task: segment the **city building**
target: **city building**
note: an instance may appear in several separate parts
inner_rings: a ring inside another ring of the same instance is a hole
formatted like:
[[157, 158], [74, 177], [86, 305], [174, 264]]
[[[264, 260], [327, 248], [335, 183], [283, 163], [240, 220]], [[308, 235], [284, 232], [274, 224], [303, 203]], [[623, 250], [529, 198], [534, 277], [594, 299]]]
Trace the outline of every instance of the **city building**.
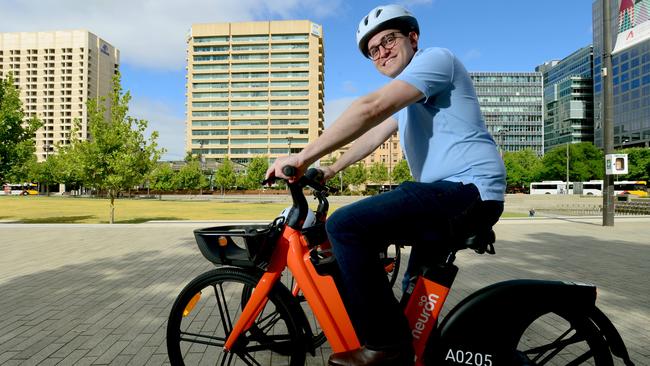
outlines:
[[254, 156], [267, 156], [272, 160], [278, 156], [299, 152], [309, 142], [317, 138], [322, 131], [324, 119], [324, 56], [322, 30], [320, 25], [304, 20], [274, 21], [204, 24], [193, 24], [188, 38], [186, 144], [186, 150], [202, 157], [208, 164], [218, 162], [227, 157], [240, 166], [246, 166]]
[[[611, 28], [612, 42], [614, 49], [612, 53], [612, 65], [613, 99], [614, 109], [613, 113], [614, 149], [629, 147], [650, 147], [650, 141], [650, 0], [622, 0], [620, 1], [611, 1]], [[593, 48], [594, 60], [593, 64], [594, 86], [594, 143], [601, 148], [604, 148], [602, 114], [602, 89], [603, 21], [602, 0], [596, 0], [593, 4]]]
[[396, 132], [390, 136], [388, 140], [383, 143], [365, 158], [362, 161], [366, 167], [369, 167], [376, 163], [382, 163], [388, 170], [389, 174], [392, 173], [393, 168], [404, 158], [400, 143], [399, 134], [400, 133]]
[[543, 155], [543, 81], [541, 72], [470, 72], [477, 94], [483, 116], [488, 130], [492, 134], [501, 152], [512, 152], [527, 149], [531, 149], [539, 155]]
[[37, 161], [42, 161], [56, 151], [57, 146], [68, 144], [70, 140], [70, 134], [75, 120], [79, 120], [81, 124], [78, 138], [84, 139], [88, 137], [86, 104], [88, 100], [108, 95], [111, 91], [112, 79], [119, 66], [119, 51], [101, 38], [85, 30], [0, 33], [0, 77], [5, 78], [11, 73], [18, 88], [26, 118], [38, 117], [44, 124], [37, 132], [35, 137]]
[[[388, 140], [383, 143], [367, 156], [359, 162], [369, 169], [374, 163], [382, 163], [387, 169], [390, 175], [393, 169], [404, 157], [400, 144], [399, 133], [396, 132], [390, 136]], [[320, 164], [324, 166], [328, 166], [332, 164], [342, 156], [346, 152], [350, 149], [351, 143], [343, 147], [332, 152], [320, 159]]]
[[593, 57], [592, 46], [587, 46], [576, 51], [560, 61], [551, 61], [537, 67], [536, 71], [541, 72], [543, 76], [544, 94], [544, 152], [568, 143], [593, 142]]

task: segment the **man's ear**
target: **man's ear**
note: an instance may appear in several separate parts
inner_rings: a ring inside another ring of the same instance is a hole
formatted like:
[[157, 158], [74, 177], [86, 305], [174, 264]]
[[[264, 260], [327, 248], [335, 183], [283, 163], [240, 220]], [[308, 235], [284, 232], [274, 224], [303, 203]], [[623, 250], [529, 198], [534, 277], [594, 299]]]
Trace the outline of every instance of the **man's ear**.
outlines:
[[409, 40], [414, 51], [416, 51], [418, 48], [418, 44], [419, 36], [416, 32], [412, 31], [410, 31], [408, 36]]

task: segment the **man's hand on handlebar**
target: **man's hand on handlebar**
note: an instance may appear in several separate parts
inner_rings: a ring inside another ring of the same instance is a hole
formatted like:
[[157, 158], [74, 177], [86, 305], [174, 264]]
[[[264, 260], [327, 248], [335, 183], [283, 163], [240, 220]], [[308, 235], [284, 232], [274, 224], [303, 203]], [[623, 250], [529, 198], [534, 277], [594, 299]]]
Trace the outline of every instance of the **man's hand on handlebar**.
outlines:
[[[297, 155], [293, 155], [289, 156], [285, 156], [277, 158], [274, 162], [269, 168], [266, 172], [265, 180], [276, 178], [287, 179], [291, 183], [296, 182], [305, 172], [306, 168], [302, 166], [302, 162], [298, 159]], [[286, 176], [282, 168], [286, 166], [295, 167], [295, 174], [292, 176]]]
[[323, 175], [323, 183], [327, 182], [330, 179], [335, 176], [337, 172], [332, 169], [328, 166], [322, 166], [318, 168], [322, 171]]

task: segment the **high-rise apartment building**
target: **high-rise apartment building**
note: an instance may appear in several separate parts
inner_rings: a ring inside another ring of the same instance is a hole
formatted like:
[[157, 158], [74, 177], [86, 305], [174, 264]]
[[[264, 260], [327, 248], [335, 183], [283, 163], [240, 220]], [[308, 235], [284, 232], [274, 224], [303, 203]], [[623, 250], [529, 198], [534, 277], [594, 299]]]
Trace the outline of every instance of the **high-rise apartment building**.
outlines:
[[80, 139], [88, 138], [86, 102], [90, 99], [108, 95], [111, 90], [112, 78], [119, 66], [119, 51], [111, 45], [94, 34], [84, 30], [67, 31], [33, 32], [0, 33], [0, 77], [4, 78], [11, 73], [18, 88], [26, 118], [37, 117], [43, 122], [43, 126], [36, 132], [36, 153], [38, 161], [43, 161], [56, 150], [56, 146], [69, 143], [71, 130], [76, 119], [81, 121]]
[[592, 75], [593, 61], [592, 46], [587, 46], [575, 52], [558, 62], [548, 62], [537, 67], [536, 71], [542, 72], [544, 84], [544, 152], [568, 143], [593, 142], [593, 79]]
[[[650, 33], [648, 29], [650, 25], [650, 0], [623, 1], [611, 1], [611, 31], [613, 48], [611, 73], [613, 85], [613, 110], [614, 148], [650, 146]], [[593, 64], [594, 86], [594, 143], [603, 149], [602, 102], [602, 80], [601, 73], [603, 66], [602, 62], [603, 48], [603, 0], [596, 0], [593, 4], [593, 46], [594, 60]]]
[[543, 85], [542, 74], [538, 72], [470, 72], [474, 84], [482, 113], [488, 130], [492, 135], [500, 150], [504, 152], [531, 149], [539, 155], [543, 155]]
[[218, 162], [227, 157], [244, 167], [254, 156], [266, 156], [272, 159], [279, 156], [298, 152], [309, 142], [317, 138], [322, 130], [324, 119], [324, 59], [322, 26], [305, 20], [205, 24], [194, 24], [188, 39], [186, 150], [201, 156], [209, 163]]

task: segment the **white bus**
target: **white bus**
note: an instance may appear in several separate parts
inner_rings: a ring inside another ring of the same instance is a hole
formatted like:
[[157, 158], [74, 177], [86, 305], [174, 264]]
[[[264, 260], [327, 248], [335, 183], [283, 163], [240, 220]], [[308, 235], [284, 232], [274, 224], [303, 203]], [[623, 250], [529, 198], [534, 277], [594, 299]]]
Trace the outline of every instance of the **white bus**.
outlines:
[[614, 184], [614, 195], [629, 195], [639, 197], [648, 197], [647, 181], [615, 181]]
[[602, 196], [603, 186], [603, 181], [601, 180], [590, 180], [592, 181], [588, 181], [582, 182], [582, 195], [595, 196]]
[[[569, 188], [567, 193], [566, 189], [566, 185], [564, 181], [552, 181], [532, 182], [530, 188], [530, 194], [574, 194], [578, 194], [590, 196], [603, 196], [603, 180], [592, 180], [581, 182], [582, 187], [581, 191], [577, 184], [575, 188], [573, 182], [569, 182]], [[647, 181], [614, 181], [614, 195], [629, 195], [639, 197], [648, 197]]]
[[6, 183], [2, 185], [2, 189], [0, 192], [1, 195], [37, 195], [38, 193], [37, 185], [34, 183], [28, 183], [18, 184], [10, 183]]
[[[541, 194], [567, 194], [567, 184], [563, 181], [543, 181], [541, 182], [532, 182], [530, 185], [530, 195]], [[572, 182], [569, 182], [569, 190], [568, 194], [572, 194], [573, 186]]]

